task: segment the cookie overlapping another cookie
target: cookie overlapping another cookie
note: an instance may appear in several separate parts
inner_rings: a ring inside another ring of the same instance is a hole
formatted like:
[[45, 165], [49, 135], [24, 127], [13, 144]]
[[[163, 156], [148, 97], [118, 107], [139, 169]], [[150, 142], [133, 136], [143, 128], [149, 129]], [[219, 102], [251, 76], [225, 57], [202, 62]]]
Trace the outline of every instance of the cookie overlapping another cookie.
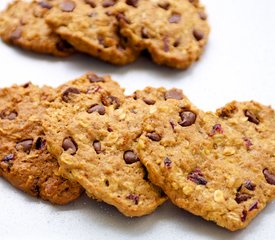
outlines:
[[83, 186], [89, 196], [98, 200], [103, 201], [114, 206], [126, 216], [140, 216], [151, 213], [167, 199], [161, 190], [153, 185], [147, 178], [147, 173], [144, 167], [139, 160], [136, 151], [136, 140], [142, 132], [141, 126], [143, 121], [144, 112], [147, 105], [142, 101], [138, 102], [131, 98], [125, 98], [123, 91], [116, 82], [112, 81], [109, 77], [98, 77], [93, 73], [89, 73], [78, 79], [68, 83], [58, 89], [60, 93], [54, 102], [50, 103], [44, 123], [45, 130], [49, 144], [49, 151], [59, 159], [60, 168], [59, 172], [65, 177], [78, 182]]
[[45, 17], [49, 11], [52, 7], [51, 2], [45, 1], [37, 1], [29, 2], [18, 0], [16, 0], [8, 6], [6, 10], [0, 13], [0, 37], [6, 42], [27, 49], [34, 51], [34, 52], [51, 54], [53, 55], [62, 57], [70, 55], [74, 51], [72, 47], [69, 43], [62, 39], [55, 33], [52, 30], [45, 22]]

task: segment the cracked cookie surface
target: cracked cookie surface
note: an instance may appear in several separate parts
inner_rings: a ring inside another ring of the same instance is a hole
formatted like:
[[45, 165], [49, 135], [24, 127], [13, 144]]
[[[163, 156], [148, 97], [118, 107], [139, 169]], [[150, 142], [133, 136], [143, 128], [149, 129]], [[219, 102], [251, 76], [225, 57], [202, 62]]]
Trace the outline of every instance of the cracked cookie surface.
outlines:
[[70, 55], [73, 51], [72, 46], [67, 42], [63, 40], [56, 34], [52, 30], [46, 23], [44, 18], [52, 7], [51, 2], [46, 0], [29, 2], [17, 0], [10, 4], [7, 9], [0, 13], [0, 35], [3, 40], [8, 43], [19, 46], [19, 47], [31, 50], [35, 52], [42, 53], [51, 54], [57, 56], [66, 56]]
[[15, 86], [8, 88], [4, 88], [0, 90], [0, 158], [0, 174], [8, 181], [17, 188], [33, 196], [40, 197], [55, 204], [65, 204], [77, 198], [82, 191], [80, 186], [76, 183], [63, 178], [56, 175], [59, 167], [57, 161], [47, 150], [47, 142], [42, 128], [41, 117], [45, 110], [42, 104], [43, 101], [50, 100], [54, 95], [54, 90], [48, 87], [39, 88], [29, 83], [22, 86]]
[[[140, 159], [147, 169], [149, 174], [149, 179], [155, 184], [161, 187], [174, 204], [194, 214], [215, 222], [219, 225], [233, 231], [245, 227], [266, 205], [274, 197], [275, 187], [272, 183], [272, 173], [265, 170], [267, 165], [271, 170], [274, 166], [274, 161], [269, 160], [262, 152], [256, 149], [248, 149], [243, 134], [226, 124], [213, 113], [204, 113], [191, 104], [184, 95], [180, 95], [180, 91], [173, 90], [172, 92], [163, 94], [162, 101], [158, 100], [150, 106], [151, 110], [144, 122], [144, 132], [139, 139], [137, 148]], [[144, 97], [143, 93], [135, 93], [139, 95]]]

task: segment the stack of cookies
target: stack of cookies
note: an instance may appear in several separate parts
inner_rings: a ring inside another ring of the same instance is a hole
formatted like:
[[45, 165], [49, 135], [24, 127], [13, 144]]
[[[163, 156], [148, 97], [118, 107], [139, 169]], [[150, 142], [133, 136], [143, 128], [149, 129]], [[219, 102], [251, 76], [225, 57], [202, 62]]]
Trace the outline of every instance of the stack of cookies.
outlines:
[[68, 56], [76, 50], [90, 55], [112, 64], [122, 65], [134, 62], [143, 51], [149, 52], [154, 62], [174, 68], [185, 69], [200, 57], [207, 42], [209, 31], [206, 15], [204, 9], [197, 0], [158, 0], [154, 1], [142, 0], [34, 0], [30, 2], [15, 0], [0, 15], [0, 37], [6, 42], [37, 52], [50, 54], [63, 57]]
[[232, 102], [212, 113], [203, 111], [194, 106], [181, 90], [148, 87], [129, 96], [124, 96], [124, 90], [108, 76], [100, 77], [91, 72], [75, 80], [70, 81], [55, 89], [47, 87], [40, 88], [29, 83], [0, 90], [0, 154], [0, 174], [16, 187], [34, 196], [40, 197], [55, 204], [65, 204], [77, 198], [83, 190], [92, 198], [113, 205], [126, 216], [141, 216], [151, 213], [168, 198], [177, 206], [233, 231], [246, 227], [249, 223], [275, 196], [275, 113], [273, 109], [255, 102]]

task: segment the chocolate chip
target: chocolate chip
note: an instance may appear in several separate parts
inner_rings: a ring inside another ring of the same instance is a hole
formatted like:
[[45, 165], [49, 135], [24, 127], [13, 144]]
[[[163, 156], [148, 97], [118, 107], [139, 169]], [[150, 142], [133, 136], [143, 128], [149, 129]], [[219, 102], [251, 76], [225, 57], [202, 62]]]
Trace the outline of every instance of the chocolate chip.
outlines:
[[235, 201], [239, 204], [242, 202], [246, 201], [252, 197], [251, 195], [244, 193], [239, 193], [239, 192], [236, 194]]
[[161, 136], [158, 134], [154, 132], [152, 133], [147, 133], [146, 136], [147, 137], [153, 141], [159, 142], [161, 140]]
[[204, 37], [204, 33], [201, 31], [197, 29], [193, 30], [193, 35], [197, 41], [199, 41], [203, 39]]
[[195, 170], [188, 174], [187, 179], [199, 185], [205, 185], [207, 184], [207, 180], [205, 179], [203, 174], [201, 173], [200, 169], [196, 168]]
[[221, 125], [222, 124], [215, 124], [212, 128], [212, 129], [209, 135], [211, 137], [215, 135], [216, 133], [223, 134], [223, 129]]
[[264, 176], [267, 182], [272, 185], [275, 185], [275, 175], [271, 174], [267, 168], [266, 167], [263, 171]]
[[172, 163], [171, 159], [167, 157], [165, 157], [164, 160], [164, 165], [169, 168], [171, 167]]
[[128, 24], [132, 23], [127, 19], [123, 13], [119, 13], [115, 15], [117, 16], [116, 17], [118, 21], [123, 21]]
[[110, 185], [109, 180], [106, 179], [104, 182], [107, 187], [111, 186]]
[[31, 84], [31, 82], [28, 82], [22, 85], [23, 88], [28, 88]]
[[199, 12], [199, 16], [201, 20], [206, 20], [207, 18], [207, 17], [206, 13], [202, 12]]
[[69, 97], [70, 94], [80, 94], [80, 93], [79, 89], [71, 87], [69, 87], [69, 88], [65, 90], [62, 94], [62, 100], [65, 102], [69, 102], [70, 98]]
[[252, 191], [254, 191], [256, 187], [256, 184], [253, 183], [249, 180], [248, 180], [244, 183], [244, 187], [249, 190]]
[[14, 154], [9, 154], [5, 156], [4, 156], [2, 160], [2, 161], [7, 162], [14, 160]]
[[105, 107], [103, 105], [99, 104], [94, 104], [96, 105], [92, 105], [87, 111], [89, 113], [97, 112], [101, 115], [104, 115], [105, 113]]
[[144, 98], [143, 101], [148, 105], [153, 105], [157, 102], [155, 100], [147, 98]]
[[89, 5], [93, 8], [97, 7], [96, 6], [95, 2], [92, 0], [85, 0], [85, 3]]
[[127, 151], [125, 152], [123, 157], [125, 162], [127, 163], [125, 164], [132, 164], [138, 161], [139, 161], [139, 159], [137, 155], [138, 154], [136, 154], [132, 151]]
[[178, 47], [179, 46], [181, 42], [181, 38], [179, 38], [174, 42], [173, 46], [176, 47]]
[[101, 145], [100, 141], [94, 141], [93, 144], [94, 149], [97, 154], [100, 154], [101, 152]]
[[178, 89], [174, 89], [176, 88], [172, 89], [166, 92], [165, 95], [165, 100], [170, 99], [182, 100], [183, 99], [183, 95], [182, 90]]
[[77, 152], [78, 148], [78, 147], [76, 143], [73, 138], [69, 137], [68, 137], [64, 139], [63, 142], [62, 147], [65, 151], [69, 150], [71, 151], [71, 155], [73, 155]]
[[59, 5], [61, 10], [64, 12], [71, 12], [75, 9], [76, 5], [73, 1], [67, 0], [65, 1], [64, 1]]
[[243, 138], [246, 148], [249, 149], [252, 145], [253, 147], [253, 145], [250, 139], [246, 137]]
[[64, 40], [59, 40], [56, 44], [56, 46], [57, 50], [62, 52], [70, 50], [73, 48], [71, 44], [68, 42]]
[[170, 51], [169, 50], [169, 40], [167, 36], [166, 35], [163, 39], [163, 50], [166, 52]]
[[17, 113], [15, 112], [11, 112], [6, 118], [9, 120], [13, 120], [17, 117]]
[[118, 98], [114, 96], [110, 95], [108, 96], [103, 96], [102, 95], [101, 100], [103, 104], [103, 105], [108, 106], [113, 105], [115, 109], [119, 108], [120, 106], [120, 102]]
[[247, 217], [247, 211], [245, 210], [242, 211], [241, 221], [244, 222], [245, 222], [245, 221]]
[[144, 39], [148, 39], [149, 38], [149, 34], [147, 28], [143, 27], [141, 29], [141, 37]]
[[162, 2], [164, 3], [159, 3], [158, 5], [159, 7], [165, 9], [163, 10], [168, 10], [170, 6], [170, 3], [168, 2]]
[[35, 147], [35, 149], [38, 150], [43, 150], [45, 148], [46, 144], [46, 140], [40, 137], [36, 140]]
[[113, 0], [104, 0], [102, 4], [103, 7], [105, 8], [110, 7], [115, 5], [115, 1]]
[[16, 28], [11, 34], [10, 36], [10, 40], [13, 40], [11, 41], [16, 40], [17, 40], [21, 37], [22, 33], [21, 29], [20, 28]]
[[91, 82], [89, 83], [104, 82], [104, 78], [100, 77], [93, 73], [89, 73], [87, 76], [88, 80]]
[[8, 114], [4, 112], [3, 111], [0, 115], [0, 118], [3, 119], [14, 120], [17, 116], [18, 115], [17, 112], [13, 111], [9, 113]]
[[133, 200], [136, 206], [137, 205], [138, 205], [139, 200], [139, 196], [135, 194], [129, 194], [126, 198], [130, 200]]
[[168, 18], [169, 23], [179, 23], [181, 20], [181, 15], [177, 13], [173, 13], [169, 18], [169, 20]]
[[251, 112], [252, 111], [246, 110], [244, 111], [244, 115], [249, 119], [247, 120], [257, 125], [260, 123], [260, 122], [256, 115]]
[[39, 178], [35, 178], [37, 179], [34, 179], [33, 186], [32, 184], [31, 191], [37, 196], [38, 196], [40, 192], [40, 188], [38, 184], [39, 184]]
[[16, 150], [18, 150], [18, 151], [22, 149], [24, 152], [29, 153], [30, 153], [31, 147], [32, 149], [33, 139], [27, 139], [22, 141], [21, 141], [16, 144]]
[[195, 113], [191, 111], [184, 111], [180, 113], [180, 116], [182, 121], [178, 123], [180, 124], [178, 125], [182, 125], [180, 126], [185, 127], [190, 126], [195, 123], [196, 120], [196, 116], [197, 117]]
[[129, 6], [137, 7], [138, 1], [139, 0], [126, 0], [126, 4], [131, 5]]
[[42, 1], [44, 0], [38, 2], [38, 4], [43, 8], [47, 9], [51, 9], [52, 7], [52, 5], [46, 1]]
[[251, 211], [258, 208], [258, 205], [259, 201], [258, 200], [256, 201], [249, 207], [249, 211]]

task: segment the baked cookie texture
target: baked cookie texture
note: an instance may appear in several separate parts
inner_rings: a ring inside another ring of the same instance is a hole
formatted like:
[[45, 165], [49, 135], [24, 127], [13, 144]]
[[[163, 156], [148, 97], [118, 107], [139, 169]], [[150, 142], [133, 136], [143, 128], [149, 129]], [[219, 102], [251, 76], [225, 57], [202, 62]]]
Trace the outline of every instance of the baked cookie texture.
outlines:
[[[258, 148], [258, 150], [263, 152], [267, 154], [271, 161], [271, 162], [275, 160], [275, 111], [270, 106], [266, 106], [254, 101], [242, 102], [233, 101], [233, 102], [227, 104], [223, 107], [217, 110], [217, 114], [220, 118], [222, 120], [235, 129], [243, 134], [248, 149]], [[269, 170], [275, 174], [275, 168]], [[266, 167], [272, 168], [272, 165], [267, 164]]]
[[63, 40], [55, 33], [52, 30], [46, 23], [44, 18], [52, 7], [51, 2], [53, 1], [47, 1], [45, 0], [28, 2], [18, 0], [8, 5], [7, 9], [0, 13], [0, 36], [5, 42], [16, 45], [22, 48], [28, 49], [40, 53], [44, 53], [62, 57], [70, 55], [73, 51], [72, 46], [67, 42]]
[[[147, 178], [147, 171], [141, 163], [136, 153], [135, 141], [141, 133], [141, 128], [142, 118], [147, 105], [141, 100], [139, 104], [131, 97], [125, 98], [123, 92], [119, 85], [108, 77], [98, 77], [93, 73], [90, 73], [77, 80], [71, 82], [61, 87], [61, 93], [55, 102], [51, 103], [48, 112], [44, 127], [50, 143], [50, 151], [59, 159], [60, 169], [60, 174], [81, 184], [84, 188], [89, 196], [98, 200], [103, 201], [114, 206], [126, 216], [141, 216], [150, 213], [166, 200], [161, 190], [151, 184]], [[64, 89], [79, 89], [74, 91], [75, 93], [69, 94], [69, 99], [64, 98]]]
[[129, 42], [133, 48], [139, 51], [146, 50], [151, 54], [153, 61], [159, 64], [166, 65], [175, 68], [184, 69], [190, 66], [194, 61], [198, 60], [203, 51], [203, 49], [207, 42], [209, 31], [209, 26], [206, 20], [207, 16], [203, 8], [197, 1], [179, 0], [159, 0], [155, 1], [139, 0], [119, 0], [115, 6], [116, 16], [120, 23], [120, 32]]
[[110, 0], [54, 0], [55, 6], [46, 18], [47, 23], [64, 39], [74, 46], [78, 50], [113, 64], [120, 65], [126, 64], [135, 61], [139, 54], [139, 52], [129, 47], [126, 40], [121, 36], [120, 36], [118, 23], [115, 16], [112, 15], [112, 8], [116, 1]]
[[[246, 227], [251, 220], [259, 213], [274, 196], [275, 190], [272, 174], [275, 164], [258, 149], [248, 149], [244, 135], [228, 125], [213, 113], [205, 113], [198, 109], [178, 90], [174, 89], [169, 94], [163, 93], [162, 101], [158, 100], [150, 106], [148, 116], [144, 121], [144, 131], [138, 141], [137, 151], [140, 159], [147, 169], [149, 174], [149, 178], [153, 183], [162, 188], [174, 204], [194, 214], [215, 222], [219, 225], [233, 231]], [[144, 99], [144, 92], [137, 92], [136, 95]], [[264, 169], [268, 168], [268, 172]]]
[[82, 188], [77, 183], [65, 179], [57, 175], [58, 167], [57, 161], [47, 150], [47, 142], [42, 128], [41, 117], [44, 113], [43, 101], [52, 99], [54, 95], [54, 90], [49, 87], [40, 88], [30, 83], [20, 86], [13, 86], [9, 88], [4, 88], [0, 90], [0, 174], [15, 187], [33, 196], [41, 198], [55, 204], [65, 204], [70, 202], [77, 198], [82, 193]]

